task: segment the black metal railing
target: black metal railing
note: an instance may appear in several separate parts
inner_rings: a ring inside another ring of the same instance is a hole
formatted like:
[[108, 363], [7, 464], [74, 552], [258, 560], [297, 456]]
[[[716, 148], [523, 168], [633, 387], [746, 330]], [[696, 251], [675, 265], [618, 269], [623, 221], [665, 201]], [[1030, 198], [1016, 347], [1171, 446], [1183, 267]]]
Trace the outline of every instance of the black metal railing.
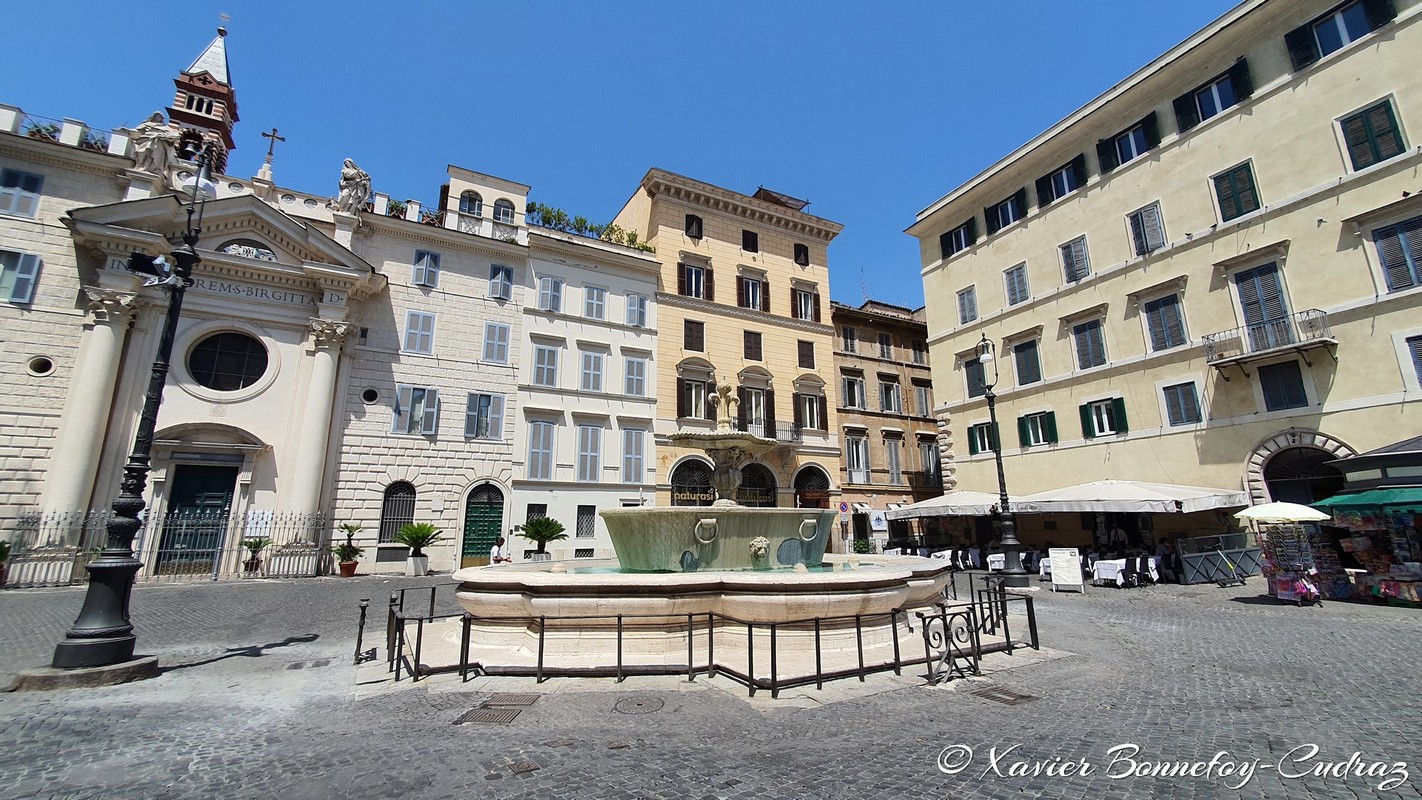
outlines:
[[789, 423], [756, 423], [737, 421], [736, 429], [752, 433], [757, 436], [783, 442], [801, 442], [802, 434], [802, 427]]
[[1316, 309], [1310, 309], [1257, 325], [1243, 326], [1226, 331], [1209, 334], [1203, 337], [1207, 364], [1240, 357], [1260, 354], [1311, 342], [1323, 343], [1333, 341], [1333, 337], [1326, 312]]
[[[631, 675], [685, 675], [692, 682], [699, 673], [708, 677], [725, 676], [746, 687], [750, 695], [768, 690], [774, 698], [784, 689], [854, 677], [862, 681], [870, 674], [889, 671], [901, 674], [904, 667], [926, 664], [930, 682], [976, 670], [984, 652], [1012, 652], [1022, 644], [1040, 650], [1033, 599], [1006, 592], [1000, 581], [975, 582], [969, 574], [970, 602], [932, 605], [932, 613], [918, 612], [924, 657], [905, 657], [899, 630], [914, 634], [912, 619], [904, 608], [877, 614], [808, 618], [776, 622], [754, 622], [716, 613], [531, 616], [488, 616], [465, 613], [436, 613], [438, 586], [401, 590], [391, 595], [386, 630], [387, 666], [397, 682], [406, 674], [415, 682], [435, 673], [457, 672], [465, 682], [472, 676], [532, 676], [539, 684], [551, 677], [612, 677], [620, 681]], [[615, 632], [615, 651], [609, 663], [573, 666], [548, 663], [547, 633], [564, 625], [601, 627]], [[477, 622], [537, 630], [537, 648], [533, 665], [500, 665], [471, 659]], [[668, 636], [686, 637], [685, 663], [641, 663], [626, 656], [624, 642], [629, 630], [640, 634], [652, 629]], [[425, 664], [423, 643], [427, 624], [459, 618], [461, 627], [458, 661], [451, 664]], [[813, 640], [815, 671], [790, 673], [782, 668], [781, 639], [794, 633]], [[853, 667], [826, 668], [823, 637], [827, 628], [844, 636], [852, 629], [855, 643]], [[864, 643], [864, 627], [887, 624], [892, 657], [869, 657]], [[1015, 642], [1008, 628], [1010, 602], [1025, 606], [1027, 640]], [[756, 667], [758, 636], [767, 643], [768, 669], [759, 674]], [[429, 592], [427, 597], [408, 605], [408, 592]], [[727, 650], [726, 638], [741, 631], [746, 634]], [[984, 642], [983, 636], [999, 637], [1000, 641]], [[968, 635], [956, 631], [967, 624]], [[744, 642], [743, 653], [734, 645]]]
[[[243, 514], [178, 512], [148, 519], [133, 543], [135, 555], [145, 564], [136, 578], [141, 581], [215, 580], [236, 578], [316, 576], [327, 568], [324, 515], [253, 510]], [[113, 511], [86, 511], [27, 514], [11, 522], [0, 536], [11, 540], [12, 552], [6, 575], [6, 587], [60, 586], [83, 582], [87, 576], [85, 565], [96, 558], [107, 542], [107, 525]]]

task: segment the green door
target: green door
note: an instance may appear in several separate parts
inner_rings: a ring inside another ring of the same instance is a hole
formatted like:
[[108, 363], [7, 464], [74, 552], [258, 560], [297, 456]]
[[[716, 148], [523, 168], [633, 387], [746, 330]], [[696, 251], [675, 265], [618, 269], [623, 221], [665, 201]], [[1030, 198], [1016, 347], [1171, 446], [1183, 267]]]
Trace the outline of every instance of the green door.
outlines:
[[495, 486], [485, 483], [472, 490], [466, 503], [461, 567], [481, 566], [489, 564], [489, 553], [502, 530], [504, 494]]
[[239, 467], [177, 464], [174, 468], [167, 513], [163, 520], [157, 563], [159, 574], [203, 574], [214, 570], [222, 548]]

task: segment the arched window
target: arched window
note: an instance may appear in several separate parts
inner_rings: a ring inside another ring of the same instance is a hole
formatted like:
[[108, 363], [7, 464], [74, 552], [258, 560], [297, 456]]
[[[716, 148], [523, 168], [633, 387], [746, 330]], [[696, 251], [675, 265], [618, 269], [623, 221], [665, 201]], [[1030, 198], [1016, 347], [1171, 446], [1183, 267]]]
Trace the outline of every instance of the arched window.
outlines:
[[416, 492], [413, 485], [404, 481], [399, 481], [389, 485], [385, 491], [381, 514], [379, 537], [379, 542], [385, 543], [394, 541], [394, 536], [404, 525], [414, 522], [414, 515]]
[[472, 190], [463, 192], [460, 197], [459, 212], [482, 218], [483, 210], [483, 204], [481, 196]]
[[672, 499], [673, 506], [710, 506], [716, 498], [711, 483], [712, 468], [702, 461], [688, 460], [677, 466], [671, 473]]
[[772, 507], [776, 506], [777, 484], [771, 471], [763, 465], [751, 463], [742, 468], [742, 482], [737, 492], [737, 502], [744, 506], [755, 507]]
[[514, 205], [509, 201], [505, 199], [498, 199], [494, 205], [494, 220], [497, 222], [510, 224], [514, 224]]
[[828, 508], [829, 494], [830, 485], [828, 475], [820, 468], [814, 465], [810, 465], [803, 468], [795, 478], [796, 506], [802, 508]]

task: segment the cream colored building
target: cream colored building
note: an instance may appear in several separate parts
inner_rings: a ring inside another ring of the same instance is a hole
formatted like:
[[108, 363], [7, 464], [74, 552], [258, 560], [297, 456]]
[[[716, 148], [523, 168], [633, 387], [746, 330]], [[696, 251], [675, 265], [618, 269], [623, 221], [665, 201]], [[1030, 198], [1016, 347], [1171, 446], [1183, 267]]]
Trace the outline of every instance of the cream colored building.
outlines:
[[1008, 487], [1015, 496], [1105, 477], [1247, 489], [1254, 500], [1308, 501], [1334, 492], [1343, 480], [1323, 462], [1387, 444], [1422, 428], [1422, 146], [1422, 4], [1409, 0], [1355, 2], [1248, 0], [919, 213], [909, 232], [920, 241], [936, 396], [949, 422], [958, 487], [994, 492], [996, 483], [976, 348], [984, 336], [996, 345], [1000, 375], [996, 390]]
[[833, 329], [828, 320], [829, 282], [827, 247], [843, 226], [803, 212], [806, 202], [764, 189], [747, 196], [659, 169], [651, 169], [613, 222], [654, 246], [660, 266], [658, 303], [657, 504], [703, 505], [715, 499], [710, 483], [710, 463], [703, 453], [669, 446], [666, 437], [677, 430], [708, 430], [714, 425], [711, 399], [716, 385], [738, 386], [740, 400], [737, 426], [777, 440], [782, 444], [746, 466], [740, 500], [745, 504], [790, 507], [826, 507], [839, 492], [840, 450], [834, 394]]

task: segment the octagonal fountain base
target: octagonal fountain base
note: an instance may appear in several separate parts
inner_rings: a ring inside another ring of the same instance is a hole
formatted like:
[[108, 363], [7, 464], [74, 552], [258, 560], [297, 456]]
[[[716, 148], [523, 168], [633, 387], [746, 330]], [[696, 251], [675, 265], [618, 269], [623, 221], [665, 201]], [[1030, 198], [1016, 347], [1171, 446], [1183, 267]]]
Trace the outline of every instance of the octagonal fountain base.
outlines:
[[[913, 557], [829, 555], [821, 567], [655, 573], [625, 572], [614, 560], [504, 565], [456, 571], [458, 603], [470, 614], [470, 662], [508, 667], [543, 665], [560, 670], [626, 664], [677, 671], [714, 662], [755, 673], [770, 669], [772, 638], [779, 672], [802, 670], [813, 675], [818, 650], [822, 669], [851, 668], [861, 651], [890, 653], [913, 622], [912, 611], [939, 603], [952, 574], [946, 562]], [[457, 647], [461, 633], [457, 625], [439, 634], [442, 648]]]

